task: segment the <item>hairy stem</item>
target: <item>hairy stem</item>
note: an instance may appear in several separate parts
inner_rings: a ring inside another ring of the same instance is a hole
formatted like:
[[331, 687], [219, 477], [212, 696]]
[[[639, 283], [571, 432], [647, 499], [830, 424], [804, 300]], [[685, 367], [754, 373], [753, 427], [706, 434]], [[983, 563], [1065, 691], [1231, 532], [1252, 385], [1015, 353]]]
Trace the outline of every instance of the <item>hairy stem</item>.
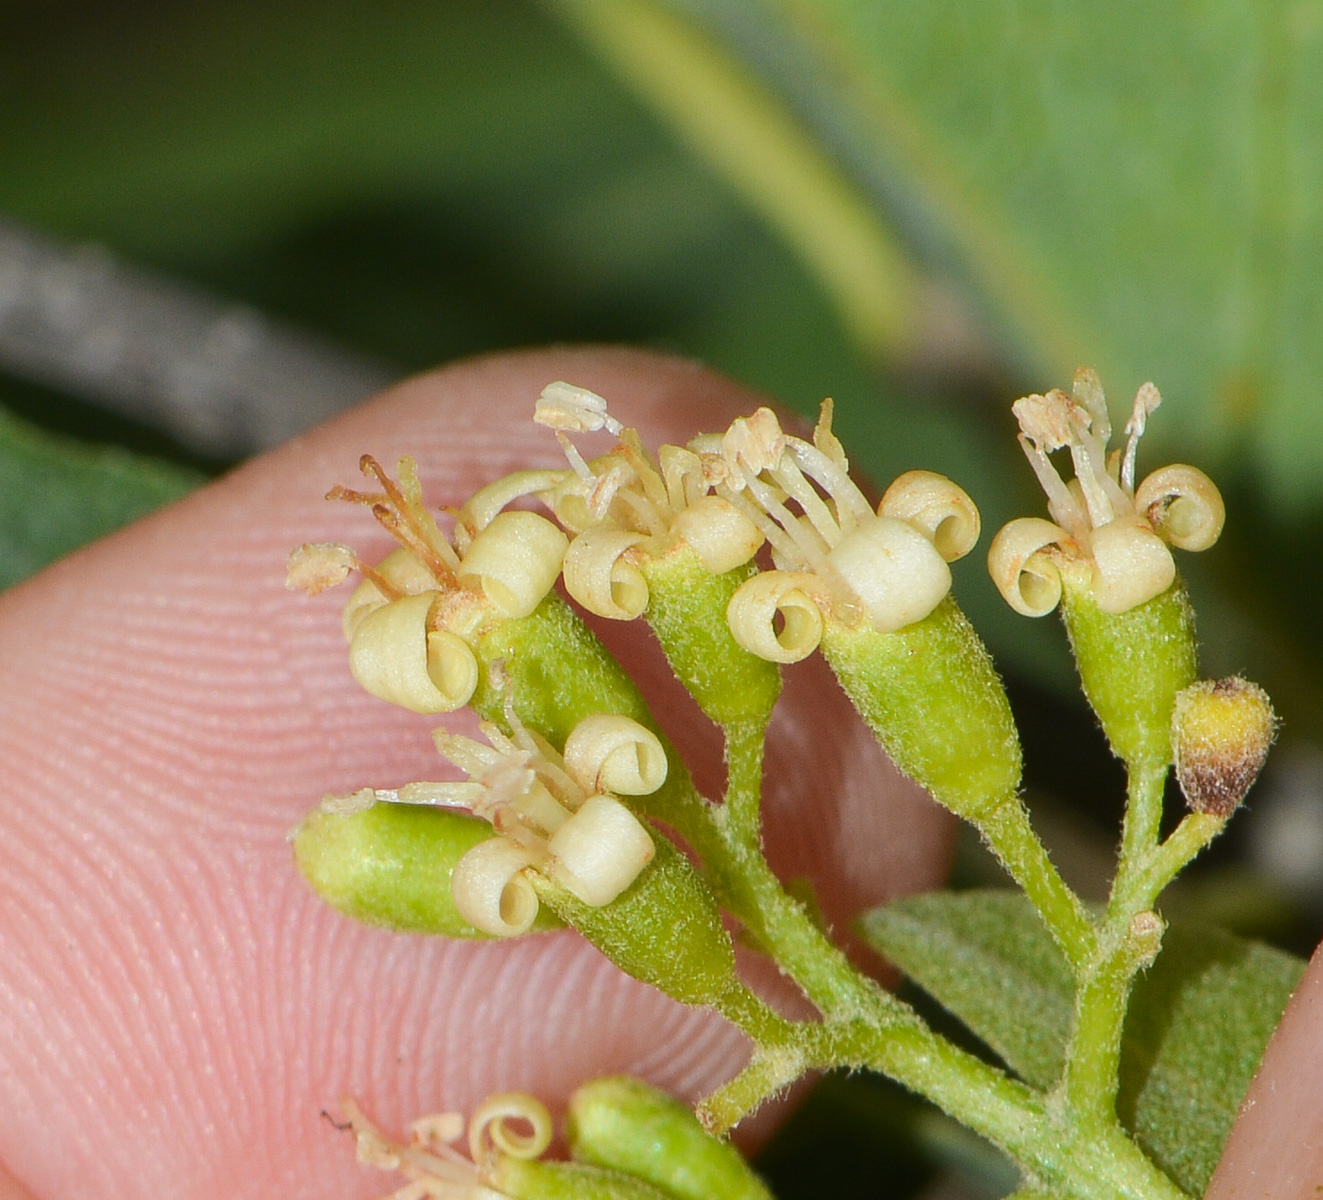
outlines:
[[1092, 920], [1078, 897], [1063, 880], [1031, 825], [1026, 811], [1018, 796], [1010, 796], [977, 820], [976, 826], [1007, 871], [1032, 902], [1073, 968], [1078, 972], [1096, 951], [1096, 934]]

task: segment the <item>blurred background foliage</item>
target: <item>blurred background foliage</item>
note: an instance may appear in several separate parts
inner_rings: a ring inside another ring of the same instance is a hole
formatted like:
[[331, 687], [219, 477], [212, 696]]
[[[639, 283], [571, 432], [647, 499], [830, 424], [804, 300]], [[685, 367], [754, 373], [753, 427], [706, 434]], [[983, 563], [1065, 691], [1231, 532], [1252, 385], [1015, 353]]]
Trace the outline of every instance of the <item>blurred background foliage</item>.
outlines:
[[[1323, 647], [1317, 614], [1323, 508], [1323, 288], [1323, 2], [1220, 0], [1080, 6], [1057, 0], [882, 2], [868, 0], [196, 0], [0, 0], [0, 407], [0, 586], [179, 494], [233, 462], [391, 379], [462, 355], [549, 341], [630, 341], [697, 356], [808, 414], [829, 394], [856, 462], [880, 482], [914, 465], [949, 473], [975, 496], [988, 526], [1042, 508], [1014, 442], [1007, 404], [1022, 392], [1067, 384], [1076, 364], [1097, 365], [1120, 417], [1139, 382], [1155, 379], [1166, 399], [1144, 448], [1141, 471], [1178, 457], [1210, 470], [1228, 494], [1229, 530], [1215, 552], [1183, 563], [1197, 601], [1209, 675], [1242, 671], [1267, 685], [1286, 720], [1277, 759], [1246, 820], [1169, 905], [1305, 948], [1318, 933], [1323, 845]], [[957, 590], [1006, 671], [1025, 730], [1036, 806], [1067, 871], [1085, 891], [1099, 892], [1111, 855], [1118, 777], [1077, 698], [1060, 629], [1010, 615], [973, 561], [958, 571]], [[833, 1156], [835, 1195], [868, 1195], [878, 1145], [841, 1156], [856, 1127], [906, 1129], [889, 1194], [906, 1195], [979, 1155], [879, 1084], [837, 1081], [768, 1155], [789, 1194], [822, 1194], [824, 1156]], [[984, 881], [989, 867], [967, 846], [960, 878]], [[1001, 1187], [995, 1165], [964, 1173], [989, 1195]]]

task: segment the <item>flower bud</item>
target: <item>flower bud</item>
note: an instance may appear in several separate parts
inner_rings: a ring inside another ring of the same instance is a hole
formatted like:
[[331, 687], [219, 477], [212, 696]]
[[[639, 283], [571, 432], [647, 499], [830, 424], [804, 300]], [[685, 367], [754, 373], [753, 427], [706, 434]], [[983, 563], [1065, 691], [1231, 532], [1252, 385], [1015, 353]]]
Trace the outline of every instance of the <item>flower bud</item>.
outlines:
[[1177, 779], [1191, 810], [1225, 819], [1239, 806], [1259, 773], [1275, 735], [1276, 719], [1269, 698], [1260, 687], [1237, 676], [1217, 681], [1199, 681], [1182, 690], [1175, 699], [1171, 724]]
[[692, 1110], [673, 1097], [635, 1078], [616, 1076], [590, 1081], [572, 1095], [567, 1118], [567, 1136], [574, 1159], [642, 1178], [660, 1188], [676, 1200], [770, 1200], [770, 1193], [732, 1144], [706, 1133]]
[[[460, 860], [478, 847], [494, 844], [491, 827], [486, 822], [454, 811], [411, 804], [381, 803], [344, 815], [318, 809], [305, 818], [292, 839], [298, 869], [326, 902], [357, 920], [399, 931], [472, 938], [484, 936], [463, 916], [452, 898], [451, 879]], [[559, 922], [545, 913], [537, 920], [537, 928], [554, 928]]]

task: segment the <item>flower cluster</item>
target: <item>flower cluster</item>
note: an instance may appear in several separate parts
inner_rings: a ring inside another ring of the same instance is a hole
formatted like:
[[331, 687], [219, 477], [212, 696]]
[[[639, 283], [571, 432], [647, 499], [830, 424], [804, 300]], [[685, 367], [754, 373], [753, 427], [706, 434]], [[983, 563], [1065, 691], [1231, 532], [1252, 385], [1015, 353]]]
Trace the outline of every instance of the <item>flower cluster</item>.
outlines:
[[[1160, 468], [1135, 486], [1135, 455], [1148, 418], [1162, 399], [1156, 387], [1148, 382], [1138, 390], [1127, 425], [1124, 451], [1107, 452], [1112, 429], [1100, 383], [1093, 370], [1078, 370], [1070, 396], [1059, 390], [1022, 398], [1012, 407], [1022, 430], [1019, 440], [1047, 496], [1052, 521], [1028, 517], [1011, 522], [998, 533], [989, 551], [989, 572], [1008, 603], [1021, 614], [1041, 617], [1055, 608], [1062, 597], [1063, 571], [1087, 588], [1103, 613], [1126, 612], [1168, 590], [1177, 574], [1169, 546], [1202, 551], [1217, 541], [1225, 517], [1219, 490], [1202, 471], [1180, 464]], [[1060, 478], [1048, 455], [1068, 448], [1075, 471], [1070, 484]]]
[[[839, 678], [898, 764], [947, 803], [965, 791], [944, 785], [952, 759], [944, 734], [902, 720], [914, 688], [926, 689], [921, 711], [975, 730], [986, 744], [1014, 748], [996, 674], [950, 605], [932, 622], [923, 653], [888, 636], [923, 623], [949, 595], [952, 561], [970, 552], [981, 531], [978, 511], [964, 490], [932, 471], [909, 471], [894, 481], [875, 508], [852, 479], [825, 400], [810, 441], [787, 432], [767, 407], [681, 446], [662, 445], [654, 457], [596, 393], [559, 381], [542, 390], [533, 418], [560, 439], [566, 468], [518, 471], [488, 484], [448, 516], [448, 533], [423, 504], [415, 462], [401, 459], [396, 482], [368, 455], [359, 464], [380, 490], [333, 489], [331, 496], [367, 506], [400, 546], [374, 567], [340, 544], [300, 546], [290, 560], [289, 584], [315, 592], [362, 572], [342, 616], [353, 675], [370, 693], [418, 712], [441, 714], [469, 704], [481, 683], [499, 683], [501, 657], [479, 649], [486, 632], [537, 614], [559, 580], [584, 609], [610, 619], [654, 618], [652, 585], [677, 586], [662, 566], [685, 554], [692, 570], [726, 580], [720, 601], [682, 619], [717, 623], [729, 647], [710, 692], [735, 669], [731, 654], [772, 664], [794, 662], [822, 646]], [[486, 932], [507, 937], [530, 929], [540, 906], [531, 873], [556, 882], [589, 906], [605, 906], [630, 885], [654, 855], [652, 836], [618, 797], [651, 794], [666, 778], [667, 756], [654, 734], [624, 715], [589, 715], [558, 745], [520, 723], [506, 697], [504, 731], [486, 723], [487, 744], [438, 732], [437, 749], [470, 776], [463, 784], [415, 784], [390, 794], [365, 790], [359, 797], [405, 799], [468, 809], [491, 822], [499, 835], [469, 850], [454, 869], [452, 891], [465, 920]], [[1016, 402], [1022, 445], [1047, 494], [1051, 517], [1014, 520], [994, 538], [988, 563], [999, 588], [1017, 611], [1038, 616], [1057, 606], [1064, 583], [1086, 590], [1102, 613], [1123, 613], [1170, 589], [1176, 573], [1169, 546], [1199, 549], [1217, 539], [1224, 512], [1215, 486], [1193, 467], [1171, 465], [1134, 484], [1137, 443], [1160, 396], [1146, 383], [1135, 399], [1124, 450], [1109, 454], [1110, 422], [1097, 376], [1081, 369], [1071, 396], [1056, 390]], [[933, 696], [935, 673], [945, 659], [960, 660], [968, 677], [944, 709]], [[608, 453], [586, 460], [571, 437], [603, 431], [617, 439]], [[1063, 447], [1071, 454], [1075, 479], [1063, 483], [1049, 456]], [[1007, 749], [998, 779], [1014, 790], [1019, 756]], [[982, 718], [972, 712], [970, 694], [981, 689], [996, 701]], [[498, 688], [486, 687], [487, 716], [500, 720]], [[542, 503], [555, 519], [509, 505], [522, 499]], [[682, 675], [691, 686], [716, 660], [711, 656]], [[654, 623], [675, 665], [676, 636]], [[960, 758], [956, 773], [982, 782], [984, 775]], [[768, 546], [774, 569], [758, 570], [754, 558]]]

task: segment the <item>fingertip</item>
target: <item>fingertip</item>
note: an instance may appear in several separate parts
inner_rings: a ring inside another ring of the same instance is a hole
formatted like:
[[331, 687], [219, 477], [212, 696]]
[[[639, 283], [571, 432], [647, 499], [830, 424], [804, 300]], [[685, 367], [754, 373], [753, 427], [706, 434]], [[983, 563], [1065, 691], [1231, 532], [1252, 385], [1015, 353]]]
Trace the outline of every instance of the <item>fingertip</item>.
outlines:
[[1246, 1095], [1204, 1200], [1307, 1200], [1315, 1200], [1323, 1188], [1323, 1090], [1318, 1083], [1323, 1074], [1323, 948], [1317, 949], [1267, 1048], [1262, 1063]]

